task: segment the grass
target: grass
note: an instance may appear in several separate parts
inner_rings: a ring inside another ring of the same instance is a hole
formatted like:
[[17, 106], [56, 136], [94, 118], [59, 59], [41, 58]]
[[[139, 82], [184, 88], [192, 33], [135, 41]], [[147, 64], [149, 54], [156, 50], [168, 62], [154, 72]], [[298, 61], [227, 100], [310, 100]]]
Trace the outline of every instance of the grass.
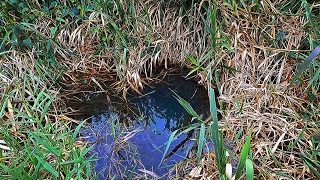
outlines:
[[[78, 132], [81, 125], [76, 128], [75, 121], [65, 116], [68, 110], [62, 99], [66, 87], [73, 87], [75, 91], [86, 89], [104, 91], [103, 87], [112, 82], [112, 87], [125, 97], [129, 89], [139, 92], [160, 73], [164, 74], [174, 68], [186, 67], [190, 69], [188, 77], [197, 79], [200, 85], [207, 87], [210, 100], [212, 117], [208, 121], [200, 119], [184, 99], [177, 98], [192, 115], [201, 121], [178, 132], [174, 132], [169, 142], [181, 133], [197, 129], [198, 147], [193, 158], [188, 162], [182, 162], [180, 175], [186, 177], [190, 171], [201, 166], [202, 170], [197, 176], [222, 179], [229, 177], [230, 158], [238, 160], [238, 167], [234, 178], [244, 178], [243, 171], [245, 166], [245, 178], [274, 179], [283, 178], [296, 179], [311, 179], [319, 177], [318, 147], [319, 121], [319, 52], [319, 3], [311, 1], [258, 1], [254, 0], [184, 1], [165, 0], [157, 1], [64, 1], [6, 0], [1, 2], [0, 19], [0, 89], [1, 93], [0, 116], [0, 176], [4, 179], [28, 179], [41, 178], [72, 179], [90, 178], [92, 174], [89, 162], [95, 159], [88, 156], [89, 147], [84, 143], [78, 141]], [[206, 146], [206, 137], [210, 137], [215, 145], [215, 155], [204, 155], [202, 149]], [[235, 143], [234, 154], [227, 157], [224, 142], [229, 138]], [[218, 90], [218, 102], [213, 102], [214, 96], [213, 87]], [[222, 117], [219, 121], [216, 116], [218, 111]]]
[[[1, 129], [1, 139], [10, 150], [2, 147], [0, 165], [2, 178], [11, 179], [36, 179], [39, 177], [50, 177], [56, 179], [60, 177], [67, 179], [74, 177], [78, 178], [83, 177], [88, 177], [87, 175], [91, 173], [91, 168], [88, 162], [95, 161], [94, 157], [87, 157], [87, 153], [91, 148], [86, 146], [83, 142], [79, 142], [76, 138], [80, 129], [84, 122], [80, 124], [74, 129], [70, 126], [72, 122], [67, 122], [55, 115], [59, 113], [49, 109], [57, 95], [49, 91], [43, 83], [31, 72], [25, 72], [22, 81], [18, 79], [14, 80], [7, 88], [2, 102], [1, 109], [2, 124]], [[74, 144], [78, 144], [77, 148]]]

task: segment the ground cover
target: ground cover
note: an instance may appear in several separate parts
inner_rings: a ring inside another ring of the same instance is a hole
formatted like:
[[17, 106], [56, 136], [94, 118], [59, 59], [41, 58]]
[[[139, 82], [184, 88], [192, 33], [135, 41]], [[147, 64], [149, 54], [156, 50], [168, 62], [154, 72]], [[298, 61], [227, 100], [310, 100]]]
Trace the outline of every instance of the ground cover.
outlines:
[[[213, 118], [218, 110], [222, 117], [217, 123], [214, 118], [196, 127], [199, 131], [198, 146], [202, 147], [202, 138], [218, 132], [235, 144], [235, 154], [229, 155], [239, 160], [244, 148], [250, 149], [245, 159], [252, 161], [255, 179], [313, 179], [320, 176], [318, 171], [319, 135], [319, 64], [316, 56], [319, 43], [319, 2], [306, 0], [298, 1], [241, 0], [201, 1], [193, 0], [127, 1], [38, 1], [6, 0], [1, 2], [0, 17], [0, 73], [0, 89], [1, 93], [0, 124], [0, 175], [4, 178], [31, 179], [40, 178], [89, 178], [93, 174], [90, 163], [95, 157], [88, 157], [87, 153], [91, 148], [77, 138], [79, 130], [84, 124], [65, 115], [71, 110], [66, 108], [65, 101], [66, 94], [81, 91], [105, 91], [105, 87], [110, 87], [125, 99], [129, 91], [142, 92], [143, 87], [162, 77], [173, 69], [189, 68], [189, 78], [197, 79], [198, 83], [208, 89], [208, 98], [214, 99], [213, 88], [218, 91], [217, 109], [211, 100]], [[224, 171], [224, 151], [215, 150], [215, 154], [201, 154], [201, 147], [190, 161], [179, 164], [177, 176], [218, 179]], [[177, 97], [187, 110], [191, 108], [185, 102]], [[248, 146], [248, 139], [252, 140]], [[313, 58], [307, 58], [311, 54]]]

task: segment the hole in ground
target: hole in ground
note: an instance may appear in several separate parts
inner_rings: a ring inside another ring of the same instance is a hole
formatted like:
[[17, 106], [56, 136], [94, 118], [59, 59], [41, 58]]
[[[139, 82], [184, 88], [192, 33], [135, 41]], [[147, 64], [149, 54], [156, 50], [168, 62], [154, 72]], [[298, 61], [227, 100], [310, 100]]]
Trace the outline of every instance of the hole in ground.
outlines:
[[194, 148], [194, 141], [190, 141], [193, 132], [183, 134], [178, 138], [172, 142], [162, 164], [161, 162], [166, 148], [166, 143], [173, 132], [196, 122], [186, 111], [173, 96], [174, 92], [187, 101], [202, 118], [204, 121], [210, 114], [207, 90], [196, 82], [191, 80], [186, 80], [179, 74], [172, 74], [166, 76], [161, 82], [145, 88], [142, 95], [138, 95], [131, 92], [127, 97], [128, 101], [124, 101], [116, 95], [105, 93], [85, 92], [77, 94], [75, 100], [68, 102], [68, 106], [79, 111], [68, 114], [73, 118], [80, 120], [89, 119], [90, 125], [81, 130], [82, 139], [94, 145], [90, 153], [95, 155], [98, 159], [94, 163], [95, 171], [99, 179], [105, 179], [113, 177], [127, 179], [132, 176], [135, 177], [147, 175], [151, 178], [166, 178], [170, 170], [175, 163], [187, 158], [188, 152]]

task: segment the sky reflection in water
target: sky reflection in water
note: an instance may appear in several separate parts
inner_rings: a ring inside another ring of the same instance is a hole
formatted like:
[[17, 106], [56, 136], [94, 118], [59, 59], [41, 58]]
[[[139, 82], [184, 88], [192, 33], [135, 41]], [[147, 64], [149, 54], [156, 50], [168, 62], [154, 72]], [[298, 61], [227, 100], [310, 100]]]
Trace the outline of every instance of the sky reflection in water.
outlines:
[[[128, 178], [131, 176], [135, 177], [138, 174], [131, 174], [133, 171], [139, 173], [139, 169], [144, 169], [154, 173], [153, 175], [162, 176], [165, 180], [165, 175], [174, 164], [184, 158], [189, 148], [193, 142], [189, 141], [173, 155], [160, 165], [160, 162], [166, 147], [165, 143], [169, 140], [171, 133], [175, 130], [190, 124], [191, 118], [174, 97], [170, 89], [174, 90], [177, 94], [189, 102], [198, 114], [202, 114], [206, 117], [209, 112], [206, 91], [200, 87], [195, 83], [191, 81], [187, 81], [180, 77], [175, 77], [166, 81], [173, 85], [158, 84], [153, 88], [146, 89], [146, 92], [154, 92], [142, 97], [131, 97], [129, 101], [132, 103], [132, 109], [144, 118], [140, 118], [127, 116], [134, 128], [128, 130], [131, 131], [135, 129], [140, 131], [133, 135], [128, 141], [130, 145], [126, 144], [126, 147], [121, 149], [118, 153], [114, 153], [114, 149], [118, 149], [120, 145], [115, 143], [112, 133], [111, 122], [122, 116], [117, 113], [112, 111], [106, 111], [97, 113], [92, 116], [92, 123], [90, 128], [82, 129], [82, 135], [89, 142], [95, 143], [94, 148], [90, 151], [100, 159], [95, 162], [95, 169], [99, 179], [106, 179], [109, 173], [120, 178], [120, 171], [122, 176]], [[169, 152], [187, 137], [186, 133], [172, 143], [168, 152]]]

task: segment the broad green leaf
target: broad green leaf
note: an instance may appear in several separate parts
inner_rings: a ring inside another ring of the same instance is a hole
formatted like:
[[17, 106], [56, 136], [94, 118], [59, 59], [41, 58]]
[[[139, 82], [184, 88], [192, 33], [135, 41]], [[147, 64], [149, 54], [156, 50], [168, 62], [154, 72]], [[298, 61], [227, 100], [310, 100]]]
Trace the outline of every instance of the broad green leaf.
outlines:
[[51, 27], [50, 31], [51, 33], [51, 35], [55, 35], [56, 31], [57, 33], [58, 28], [56, 27]]
[[52, 1], [50, 5], [49, 4], [49, 9], [51, 9], [57, 5], [57, 2], [56, 1]]

